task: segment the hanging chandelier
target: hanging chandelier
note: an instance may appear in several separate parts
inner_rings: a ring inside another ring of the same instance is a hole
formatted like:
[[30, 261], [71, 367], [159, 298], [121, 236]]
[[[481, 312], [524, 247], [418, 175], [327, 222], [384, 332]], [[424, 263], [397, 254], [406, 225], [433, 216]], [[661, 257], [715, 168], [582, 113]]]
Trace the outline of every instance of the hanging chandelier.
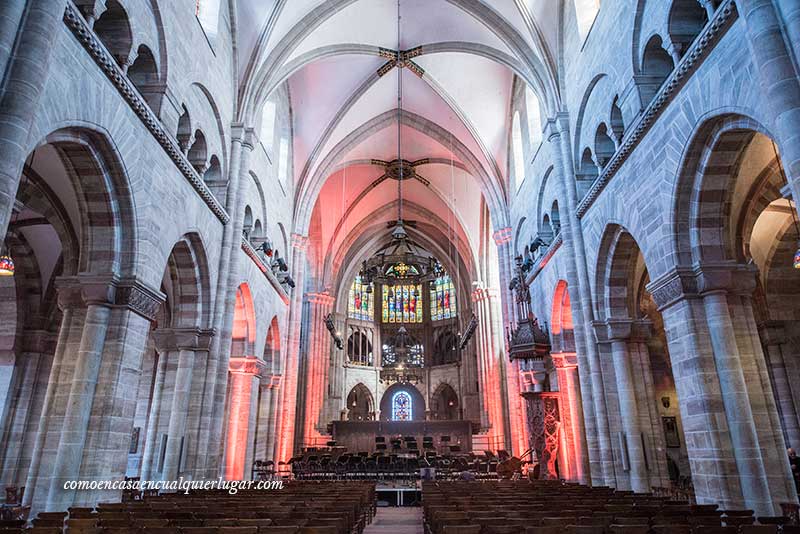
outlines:
[[380, 372], [380, 383], [416, 384], [424, 381], [425, 371], [421, 364], [422, 355], [421, 346], [408, 332], [402, 325], [397, 331], [396, 335], [391, 338], [384, 347], [384, 353], [389, 353], [391, 361], [386, 363]]
[[[398, 68], [397, 103], [397, 159], [391, 162], [376, 160], [387, 167], [386, 175], [397, 181], [398, 195], [398, 208], [396, 222], [390, 223], [391, 233], [391, 242], [377, 250], [372, 256], [363, 261], [359, 274], [363, 283], [368, 286], [367, 292], [372, 292], [372, 284], [377, 283], [392, 285], [396, 283], [417, 283], [431, 281], [445, 273], [444, 269], [440, 262], [408, 236], [406, 225], [413, 227], [413, 222], [405, 221], [403, 217], [403, 184], [406, 179], [414, 178], [425, 181], [417, 176], [414, 167], [428, 161], [427, 159], [414, 162], [406, 161], [402, 156], [402, 118], [403, 110], [402, 71]], [[400, 30], [400, 4], [398, 0], [397, 9], [397, 25], [398, 51], [401, 47]]]

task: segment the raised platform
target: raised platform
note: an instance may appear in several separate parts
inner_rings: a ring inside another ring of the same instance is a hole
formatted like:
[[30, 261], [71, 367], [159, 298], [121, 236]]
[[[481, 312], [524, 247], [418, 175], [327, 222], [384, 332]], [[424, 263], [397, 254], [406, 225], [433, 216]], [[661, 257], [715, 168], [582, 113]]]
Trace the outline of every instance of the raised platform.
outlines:
[[336, 441], [338, 446], [342, 446], [352, 452], [358, 451], [375, 452], [375, 438], [382, 435], [385, 439], [390, 453], [391, 451], [390, 442], [392, 438], [401, 437], [412, 437], [416, 438], [419, 451], [423, 451], [423, 437], [432, 437], [436, 452], [446, 452], [441, 440], [442, 436], [450, 436], [449, 445], [458, 445], [462, 452], [470, 452], [472, 448], [472, 425], [470, 421], [459, 420], [459, 421], [336, 421], [332, 422], [332, 439]]

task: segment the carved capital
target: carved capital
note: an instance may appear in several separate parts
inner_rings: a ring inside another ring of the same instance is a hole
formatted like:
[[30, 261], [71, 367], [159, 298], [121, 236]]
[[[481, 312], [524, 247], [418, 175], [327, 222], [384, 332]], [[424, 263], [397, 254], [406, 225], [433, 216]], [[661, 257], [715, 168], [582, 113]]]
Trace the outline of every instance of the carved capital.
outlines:
[[615, 319], [611, 318], [604, 321], [594, 321], [592, 325], [594, 329], [596, 338], [598, 343], [609, 343], [615, 341], [625, 341], [630, 339], [633, 328], [633, 321], [629, 319]]
[[651, 294], [658, 309], [660, 311], [681, 300], [697, 296], [697, 284], [694, 274], [690, 269], [678, 268], [670, 271], [655, 280], [651, 281], [646, 288]]
[[56, 280], [56, 288], [58, 292], [58, 298], [59, 308], [63, 310], [68, 308], [85, 306], [90, 304], [99, 305], [111, 305], [115, 302], [118, 280], [114, 273], [105, 274], [80, 274], [76, 276], [61, 277]]
[[141, 316], [150, 321], [154, 321], [159, 308], [166, 298], [164, 294], [145, 285], [135, 280], [124, 280], [119, 283], [116, 294], [115, 304], [126, 307]]
[[263, 361], [255, 357], [240, 357], [230, 358], [229, 365], [229, 372], [235, 374], [240, 374], [254, 376], [262, 376], [265, 371], [265, 366]]

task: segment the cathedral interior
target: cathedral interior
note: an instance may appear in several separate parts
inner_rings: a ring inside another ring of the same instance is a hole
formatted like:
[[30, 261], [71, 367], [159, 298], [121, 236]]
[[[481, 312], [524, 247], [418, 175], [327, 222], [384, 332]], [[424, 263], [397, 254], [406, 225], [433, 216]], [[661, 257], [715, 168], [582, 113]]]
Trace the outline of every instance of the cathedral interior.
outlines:
[[[0, 380], [0, 520], [44, 529], [50, 515], [70, 511], [65, 529], [83, 533], [80, 520], [105, 533], [100, 505], [181, 501], [175, 492], [131, 492], [108, 481], [282, 481], [286, 494], [337, 506], [333, 495], [379, 503], [378, 519], [407, 507], [418, 523], [398, 532], [501, 534], [501, 524], [446, 530], [438, 504], [460, 495], [525, 495], [531, 508], [543, 494], [640, 500], [719, 511], [724, 532], [739, 532], [734, 511], [750, 510], [752, 532], [789, 532], [798, 521], [800, 417], [800, 3], [793, 0], [5, 0], [0, 4]], [[347, 528], [313, 523], [328, 516], [309, 513], [301, 533], [378, 532], [370, 506]], [[423, 508], [403, 506], [400, 485], [422, 500]], [[397, 495], [387, 512], [382, 491]]]

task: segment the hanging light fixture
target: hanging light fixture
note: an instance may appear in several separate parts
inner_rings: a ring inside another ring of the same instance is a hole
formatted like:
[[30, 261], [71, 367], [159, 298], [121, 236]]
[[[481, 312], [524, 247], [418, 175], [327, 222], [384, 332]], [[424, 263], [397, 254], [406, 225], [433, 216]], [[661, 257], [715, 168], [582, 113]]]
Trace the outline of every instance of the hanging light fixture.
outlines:
[[[796, 231], [798, 240], [798, 247], [794, 255], [793, 262], [793, 269], [800, 269], [800, 223], [799, 225], [796, 210], [796, 205], [792, 207], [792, 202], [789, 200], [789, 208], [791, 209], [792, 217]], [[788, 180], [785, 174], [777, 149], [775, 142], [773, 140], [772, 145], [776, 160], [783, 182], [788, 183]]]

